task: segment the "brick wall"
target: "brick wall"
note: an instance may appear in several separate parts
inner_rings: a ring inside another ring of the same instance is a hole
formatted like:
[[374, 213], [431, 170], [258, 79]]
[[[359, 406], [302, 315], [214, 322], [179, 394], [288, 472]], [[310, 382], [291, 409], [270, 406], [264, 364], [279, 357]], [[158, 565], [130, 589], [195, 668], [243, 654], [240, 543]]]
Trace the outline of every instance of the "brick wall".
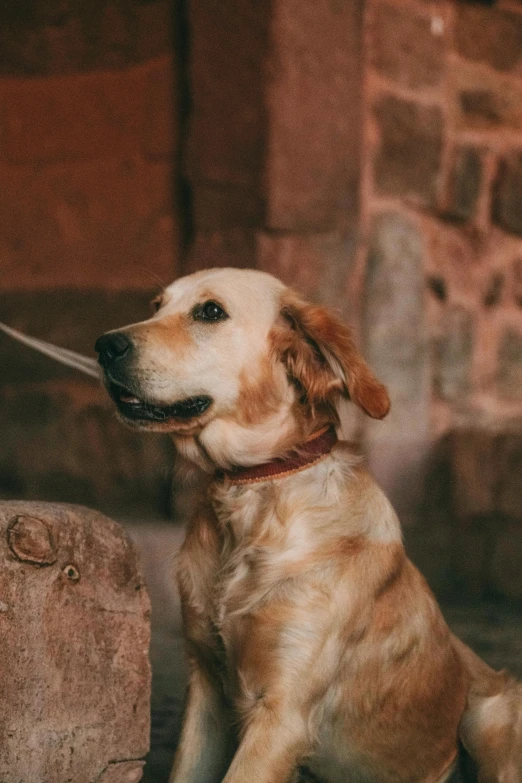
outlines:
[[[170, 3], [164, 0], [150, 2], [97, 0], [93, 2], [41, 0], [6, 0], [0, 9], [0, 176], [3, 191], [0, 206], [1, 319], [28, 333], [92, 355], [94, 339], [105, 330], [147, 316], [150, 293], [175, 276], [182, 221], [177, 206], [176, 172], [179, 141], [174, 109], [179, 95]], [[128, 510], [164, 509], [168, 495], [168, 443], [137, 437], [117, 424], [103, 392], [92, 382], [0, 337], [1, 399], [0, 495], [74, 501]]]
[[[368, 429], [369, 460], [401, 506], [413, 512], [436, 505], [439, 525], [432, 535], [431, 566], [439, 554], [445, 569], [456, 546], [461, 548], [461, 563], [474, 561], [476, 573], [468, 579], [479, 590], [491, 585], [505, 593], [505, 585], [499, 587], [499, 574], [512, 570], [511, 592], [521, 597], [514, 575], [522, 556], [522, 526], [521, 504], [502, 501], [515, 475], [520, 483], [522, 464], [520, 421], [522, 410], [522, 305], [520, 291], [522, 247], [522, 8], [519, 2], [498, 2], [492, 7], [462, 2], [422, 2], [418, 0], [368, 0], [366, 10], [365, 120], [361, 218], [365, 300], [362, 327], [368, 357], [376, 372], [389, 384], [395, 409], [385, 424]], [[465, 529], [458, 540], [445, 523], [456, 514]], [[503, 549], [512, 553], [495, 565], [485, 564], [488, 554]], [[422, 534], [426, 542], [431, 534], [425, 525]]]

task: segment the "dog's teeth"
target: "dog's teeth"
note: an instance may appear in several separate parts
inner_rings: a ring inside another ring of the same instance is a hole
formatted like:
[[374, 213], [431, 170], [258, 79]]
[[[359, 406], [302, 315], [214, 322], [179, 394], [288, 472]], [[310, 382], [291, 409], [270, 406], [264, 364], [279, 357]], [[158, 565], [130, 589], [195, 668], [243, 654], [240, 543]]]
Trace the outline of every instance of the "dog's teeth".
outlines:
[[125, 403], [132, 404], [140, 404], [140, 400], [137, 398], [133, 396], [127, 395], [122, 394], [120, 397], [120, 400]]

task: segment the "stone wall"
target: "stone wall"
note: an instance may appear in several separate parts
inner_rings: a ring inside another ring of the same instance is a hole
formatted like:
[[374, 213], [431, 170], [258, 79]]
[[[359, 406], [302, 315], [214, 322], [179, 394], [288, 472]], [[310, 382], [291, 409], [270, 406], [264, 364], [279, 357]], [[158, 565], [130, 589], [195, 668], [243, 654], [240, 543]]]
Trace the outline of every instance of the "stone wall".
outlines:
[[[492, 7], [464, 2], [422, 2], [418, 0], [368, 0], [366, 9], [364, 159], [362, 179], [361, 254], [365, 280], [363, 335], [369, 361], [390, 388], [394, 410], [384, 425], [372, 426], [368, 432], [369, 459], [397, 502], [421, 527], [417, 536], [435, 544], [427, 568], [437, 572], [433, 561], [439, 557], [444, 569], [459, 550], [459, 564], [475, 572], [464, 579], [478, 592], [489, 588], [520, 597], [519, 574], [522, 527], [521, 500], [507, 508], [503, 500], [505, 486], [522, 473], [520, 422], [522, 411], [522, 304], [520, 292], [522, 245], [522, 4], [501, 0]], [[499, 576], [512, 572], [510, 589]], [[511, 458], [505, 460], [505, 443], [511, 443]], [[457, 518], [461, 523], [457, 532], [449, 524]]]
[[[352, 326], [373, 368], [390, 387], [393, 408], [386, 422], [366, 422], [352, 411], [345, 416], [346, 433], [362, 441], [371, 465], [408, 524], [420, 521], [432, 492], [441, 525], [416, 525], [423, 537], [432, 529], [445, 558], [454, 541], [453, 521], [466, 505], [448, 498], [479, 491], [480, 474], [464, 460], [474, 460], [471, 443], [515, 437], [522, 410], [522, 230], [520, 205], [522, 193], [522, 5], [512, 0], [490, 6], [446, 0], [274, 0], [270, 3], [244, 2], [97, 0], [88, 7], [79, 0], [8, 1], [0, 8], [0, 99], [3, 119], [0, 169], [7, 195], [0, 206], [3, 321], [39, 336], [88, 353], [99, 332], [145, 316], [151, 291], [177, 275], [213, 265], [254, 266], [274, 273], [309, 297], [333, 305]], [[118, 426], [102, 393], [92, 384], [0, 338], [3, 446], [0, 452], [1, 494], [74, 500], [106, 507], [163, 509], [167, 498], [168, 442], [135, 436]], [[490, 498], [472, 518], [494, 513], [509, 524], [522, 513], [504, 510], [500, 474]], [[509, 470], [521, 470], [510, 445]]]
[[[165, 0], [151, 2], [96, 0], [87, 4], [78, 0], [6, 0], [0, 9], [0, 175], [3, 191], [0, 207], [1, 320], [28, 333], [92, 355], [94, 341], [104, 330], [148, 316], [151, 294], [175, 275], [182, 233], [177, 181], [179, 134], [176, 108], [180, 91], [171, 4]], [[95, 383], [40, 357], [3, 336], [0, 340], [1, 381], [0, 494], [4, 497], [24, 497], [74, 501], [129, 511], [164, 510], [168, 499], [168, 444], [130, 434], [117, 424], [104, 394]]]

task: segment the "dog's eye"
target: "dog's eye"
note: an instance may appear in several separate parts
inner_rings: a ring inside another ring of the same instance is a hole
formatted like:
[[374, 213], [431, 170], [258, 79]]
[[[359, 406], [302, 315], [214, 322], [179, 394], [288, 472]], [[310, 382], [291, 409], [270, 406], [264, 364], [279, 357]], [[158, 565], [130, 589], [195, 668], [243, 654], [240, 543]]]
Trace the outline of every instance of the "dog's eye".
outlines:
[[158, 295], [151, 302], [151, 306], [154, 313], [158, 312], [162, 304], [162, 297]]
[[193, 316], [195, 320], [202, 321], [218, 321], [227, 319], [228, 315], [219, 304], [213, 301], [208, 301], [195, 307], [193, 311]]

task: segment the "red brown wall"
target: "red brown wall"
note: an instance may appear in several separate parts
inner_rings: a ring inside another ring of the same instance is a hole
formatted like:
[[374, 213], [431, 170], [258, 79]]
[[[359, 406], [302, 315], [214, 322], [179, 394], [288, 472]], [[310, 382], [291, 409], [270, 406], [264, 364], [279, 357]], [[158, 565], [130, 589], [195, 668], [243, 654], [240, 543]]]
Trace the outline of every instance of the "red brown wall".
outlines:
[[[105, 330], [147, 316], [150, 293], [173, 278], [177, 268], [181, 222], [176, 208], [178, 143], [176, 104], [179, 96], [172, 12], [169, 2], [65, 2], [7, 0], [0, 11], [0, 179], [3, 191], [0, 205], [1, 320], [29, 333], [93, 356], [94, 339]], [[1, 382], [0, 490], [3, 495], [80, 501], [106, 507], [162, 508], [168, 496], [168, 455], [162, 442], [140, 438], [118, 426], [99, 386], [2, 337], [0, 342]]]

